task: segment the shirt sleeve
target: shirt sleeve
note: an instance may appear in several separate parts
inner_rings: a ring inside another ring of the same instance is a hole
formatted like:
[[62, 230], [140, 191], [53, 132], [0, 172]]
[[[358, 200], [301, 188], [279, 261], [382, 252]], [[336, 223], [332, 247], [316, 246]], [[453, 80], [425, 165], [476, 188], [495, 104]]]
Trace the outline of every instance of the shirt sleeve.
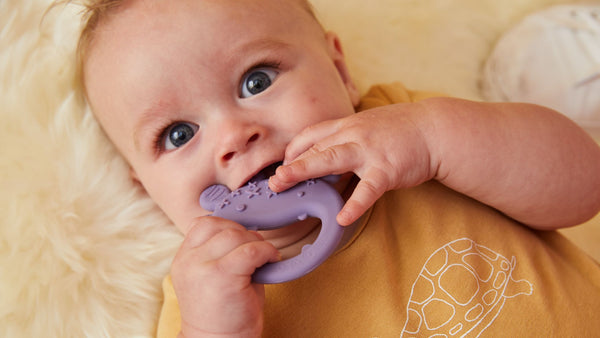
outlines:
[[157, 330], [157, 338], [177, 337], [181, 328], [181, 318], [178, 303], [172, 282], [170, 275], [164, 278], [162, 285], [164, 299], [159, 319]]
[[362, 97], [361, 102], [357, 110], [360, 111], [382, 106], [399, 103], [405, 103], [416, 102], [427, 98], [443, 96], [448, 96], [439, 93], [424, 91], [418, 91], [408, 90], [405, 86], [398, 82], [387, 84], [381, 84], [372, 86], [366, 94]]

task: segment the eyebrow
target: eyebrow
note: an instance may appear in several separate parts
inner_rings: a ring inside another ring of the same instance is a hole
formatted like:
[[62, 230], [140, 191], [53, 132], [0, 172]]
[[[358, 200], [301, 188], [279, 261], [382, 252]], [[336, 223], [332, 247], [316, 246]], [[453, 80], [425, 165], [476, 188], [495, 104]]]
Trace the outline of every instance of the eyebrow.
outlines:
[[291, 49], [291, 44], [281, 40], [266, 37], [268, 38], [261, 38], [249, 41], [242, 44], [231, 49], [230, 53], [225, 62], [229, 64], [238, 64], [241, 62], [237, 59], [247, 57], [250, 53], [264, 50], [268, 51], [281, 50], [287, 50]]
[[170, 120], [164, 117], [165, 111], [174, 109], [172, 103], [165, 100], [159, 100], [152, 103], [140, 113], [139, 119], [135, 125], [133, 131], [133, 139], [135, 148], [138, 152], [142, 150], [140, 141], [142, 136], [147, 130], [149, 125], [157, 125], [162, 126], [162, 124], [166, 124]]

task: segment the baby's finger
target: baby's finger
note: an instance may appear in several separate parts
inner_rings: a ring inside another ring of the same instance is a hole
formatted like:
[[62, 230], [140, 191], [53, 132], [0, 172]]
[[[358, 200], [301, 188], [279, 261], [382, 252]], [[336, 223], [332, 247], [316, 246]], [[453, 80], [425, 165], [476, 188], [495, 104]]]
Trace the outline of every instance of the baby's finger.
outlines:
[[378, 176], [371, 176], [372, 178], [366, 178], [360, 180], [352, 194], [336, 217], [337, 222], [341, 225], [350, 225], [363, 215], [387, 190], [387, 189], [382, 178]]
[[249, 231], [245, 229], [227, 228], [217, 233], [203, 244], [202, 247], [198, 248], [199, 253], [205, 261], [219, 259], [225, 256], [239, 247], [251, 242], [264, 241], [261, 235], [253, 231]]
[[313, 145], [338, 131], [339, 120], [329, 120], [327, 121], [321, 122], [306, 128], [293, 138], [292, 140], [288, 145], [285, 153], [284, 164], [287, 164], [294, 160], [303, 153], [310, 149]]
[[354, 143], [346, 143], [328, 147], [322, 150], [318, 150], [315, 148], [304, 153], [301, 157], [286, 165], [280, 166], [276, 171], [275, 175], [269, 179], [269, 186], [273, 191], [280, 192], [285, 190], [304, 180], [320, 177], [332, 174], [341, 174], [352, 171], [359, 165], [355, 162], [359, 159], [358, 153], [360, 150], [358, 145]]
[[185, 238], [182, 244], [182, 249], [187, 250], [195, 248], [200, 246], [220, 232], [226, 229], [235, 229], [244, 230], [244, 227], [237, 223], [223, 218], [212, 216], [202, 216], [193, 220], [185, 236]]
[[219, 260], [217, 264], [221, 271], [226, 271], [231, 274], [241, 276], [250, 276], [255, 270], [257, 268], [269, 262], [276, 262], [281, 260], [281, 255], [277, 249], [270, 243], [266, 241], [255, 241], [253, 242], [247, 243], [238, 247]]

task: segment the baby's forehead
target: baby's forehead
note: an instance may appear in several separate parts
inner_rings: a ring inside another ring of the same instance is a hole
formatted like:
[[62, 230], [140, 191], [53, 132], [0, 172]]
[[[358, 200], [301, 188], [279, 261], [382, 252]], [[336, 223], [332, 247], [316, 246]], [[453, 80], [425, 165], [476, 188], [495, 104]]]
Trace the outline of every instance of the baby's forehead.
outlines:
[[[316, 18], [310, 5], [307, 0], [170, 0], [154, 1], [134, 0], [112, 1], [120, 4], [101, 15], [97, 23], [99, 27], [90, 31], [89, 35], [103, 35], [102, 31], [112, 31], [135, 30], [135, 26], [160, 25], [176, 25], [180, 20], [182, 29], [186, 29], [184, 21], [178, 18], [184, 18], [188, 20], [214, 22], [218, 25], [225, 27], [237, 26], [244, 29], [248, 32], [270, 23], [277, 29], [285, 28], [285, 30], [298, 32], [298, 29], [288, 29], [294, 27], [306, 26], [315, 31], [323, 32], [323, 28]], [[215, 34], [222, 35], [227, 34], [227, 31], [217, 29]], [[188, 13], [187, 17], [183, 16], [173, 16], [177, 12], [183, 12]], [[228, 20], [216, 20], [215, 17], [224, 17]]]
[[170, 64], [192, 64], [183, 60], [193, 59], [206, 64], [230, 64], [239, 59], [238, 52], [244, 46], [259, 45], [256, 41], [281, 41], [295, 45], [296, 49], [306, 50], [306, 46], [320, 48], [324, 39], [323, 30], [311, 13], [307, 3], [303, 0], [160, 0], [153, 1], [131, 0], [123, 3], [122, 7], [112, 8], [109, 16], [101, 22], [99, 29], [94, 31], [94, 41], [81, 59], [83, 63], [83, 85], [89, 95], [98, 83], [98, 78], [106, 78], [109, 73], [122, 80], [139, 68], [144, 66], [144, 62], [159, 62], [166, 58]]
[[184, 63], [184, 58], [192, 58], [206, 64], [216, 63], [224, 64], [230, 59], [239, 59], [237, 51], [242, 50], [241, 46], [249, 45], [255, 41], [271, 40], [288, 42], [303, 50], [307, 47], [323, 48], [324, 31], [310, 12], [304, 0], [160, 0], [154, 1], [132, 0], [125, 3], [120, 7], [112, 9], [110, 15], [100, 22], [99, 29], [93, 31], [93, 41], [81, 54], [83, 87], [89, 95], [95, 81], [90, 78], [107, 77], [105, 69], [109, 68], [121, 79], [144, 61], [161, 61], [156, 56], [168, 59], [171, 64]]
[[[310, 3], [306, 0], [254, 0], [250, 1], [246, 0], [163, 0], [155, 1], [133, 0], [95, 0], [99, 3], [104, 2], [113, 4], [105, 9], [92, 10], [92, 12], [107, 13], [114, 9], [116, 13], [124, 11], [143, 11], [146, 16], [154, 14], [159, 16], [175, 8], [184, 8], [188, 11], [192, 12], [200, 18], [204, 16], [209, 15], [215, 11], [222, 11], [234, 13], [242, 13], [246, 12], [249, 15], [253, 13], [273, 13], [279, 16], [288, 16], [285, 14], [298, 14], [297, 9], [316, 20], [316, 16]], [[110, 17], [110, 15], [105, 15], [105, 17]]]

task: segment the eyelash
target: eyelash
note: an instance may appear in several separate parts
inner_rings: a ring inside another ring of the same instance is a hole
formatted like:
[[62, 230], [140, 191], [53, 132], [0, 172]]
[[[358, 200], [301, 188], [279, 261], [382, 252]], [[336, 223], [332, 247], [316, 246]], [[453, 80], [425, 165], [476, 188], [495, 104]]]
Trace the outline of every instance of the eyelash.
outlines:
[[159, 127], [154, 131], [153, 136], [154, 134], [153, 147], [155, 152], [157, 156], [164, 152], [165, 151], [164, 146], [164, 142], [166, 135], [167, 132], [173, 124], [175, 124], [180, 122], [182, 121], [169, 121], [167, 122], [161, 123]]
[[277, 61], [265, 59], [263, 60], [255, 63], [244, 72], [240, 80], [241, 81], [246, 78], [249, 74], [255, 70], [262, 68], [271, 68], [276, 70], [280, 70], [281, 66], [281, 61]]

